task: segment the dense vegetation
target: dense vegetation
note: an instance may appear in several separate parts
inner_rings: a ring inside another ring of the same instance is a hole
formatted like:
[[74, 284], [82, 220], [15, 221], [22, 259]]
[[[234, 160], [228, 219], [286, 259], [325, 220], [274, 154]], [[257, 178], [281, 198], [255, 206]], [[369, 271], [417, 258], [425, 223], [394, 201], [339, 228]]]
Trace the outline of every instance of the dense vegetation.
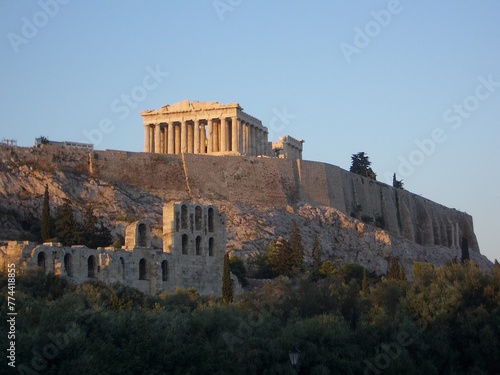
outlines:
[[[299, 374], [495, 374], [500, 370], [500, 266], [490, 272], [484, 272], [468, 262], [463, 264], [454, 263], [435, 270], [430, 264], [415, 264], [412, 283], [403, 279], [395, 264], [391, 275], [369, 284], [365, 271], [353, 265], [342, 266], [339, 270], [307, 272], [291, 278], [277, 277], [260, 288], [236, 298], [234, 303], [224, 303], [218, 299], [201, 297], [191, 289], [154, 297], [146, 296], [126, 287], [95, 284], [72, 285], [62, 278], [31, 271], [18, 275], [16, 284], [17, 332], [17, 373], [31, 374], [291, 374], [288, 350], [296, 347], [301, 351]], [[2, 316], [6, 317], [7, 278], [4, 274], [1, 279]], [[2, 372], [8, 368], [4, 354], [0, 360]]]

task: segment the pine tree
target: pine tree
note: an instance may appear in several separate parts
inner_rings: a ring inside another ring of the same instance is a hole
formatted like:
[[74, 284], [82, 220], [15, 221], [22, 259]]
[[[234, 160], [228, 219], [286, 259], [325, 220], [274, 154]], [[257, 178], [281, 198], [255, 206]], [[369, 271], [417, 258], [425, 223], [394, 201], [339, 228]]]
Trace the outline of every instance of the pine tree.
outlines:
[[406, 280], [406, 277], [404, 267], [400, 261], [395, 257], [391, 257], [389, 263], [387, 274], [386, 276], [389, 278], [402, 281]]
[[269, 254], [269, 261], [271, 265], [273, 273], [277, 275], [281, 275], [290, 276], [294, 275], [294, 263], [292, 254], [291, 247], [288, 241], [283, 239], [278, 239], [272, 243], [268, 246]]
[[468, 241], [466, 238], [462, 238], [461, 245], [461, 262], [464, 263], [469, 260], [470, 260], [470, 256], [469, 252]]
[[41, 225], [41, 236], [42, 242], [46, 242], [51, 238], [50, 231], [51, 222], [50, 213], [49, 198], [48, 185], [46, 185], [45, 188], [43, 204], [42, 212]]
[[226, 303], [231, 303], [233, 300], [233, 283], [230, 276], [230, 268], [229, 253], [226, 253], [224, 257], [223, 270], [223, 276], [222, 283], [223, 281], [222, 290], [222, 294], [223, 302]]
[[100, 224], [99, 228], [97, 228], [96, 235], [96, 242], [95, 244], [96, 248], [99, 247], [106, 247], [111, 245], [113, 241], [112, 237], [111, 232], [101, 221]]
[[302, 243], [302, 239], [298, 225], [293, 221], [291, 233], [289, 241], [291, 253], [291, 264], [292, 268], [299, 268], [303, 264], [304, 256], [304, 248]]
[[82, 244], [89, 248], [97, 248], [96, 244], [97, 230], [96, 231], [97, 219], [93, 213], [93, 209], [90, 204], [86, 209], [84, 214], [83, 221], [81, 229], [81, 236]]
[[56, 235], [58, 239], [61, 243], [66, 246], [71, 246], [79, 243], [80, 237], [80, 232], [77, 224], [74, 218], [72, 209], [71, 209], [69, 200], [65, 199], [65, 201], [62, 206], [59, 207], [56, 214], [55, 224], [56, 228]]
[[82, 243], [87, 247], [95, 249], [99, 247], [104, 247], [108, 246], [113, 242], [110, 230], [106, 227], [104, 225], [101, 220], [98, 227], [98, 221], [97, 217], [93, 214], [93, 208], [90, 204], [86, 209], [84, 214], [83, 221], [80, 234]]
[[364, 152], [360, 152], [351, 156], [351, 162], [350, 172], [358, 174], [362, 176], [367, 177], [371, 179], [376, 180], [376, 175], [370, 167], [371, 163], [368, 156]]
[[370, 293], [369, 284], [366, 270], [365, 268], [363, 272], [362, 287], [362, 292], [363, 296], [368, 296]]
[[402, 181], [404, 180], [397, 180], [396, 177], [396, 173], [394, 173], [393, 176], [393, 187], [396, 188], [403, 189], [404, 187], [403, 188], [403, 183]]

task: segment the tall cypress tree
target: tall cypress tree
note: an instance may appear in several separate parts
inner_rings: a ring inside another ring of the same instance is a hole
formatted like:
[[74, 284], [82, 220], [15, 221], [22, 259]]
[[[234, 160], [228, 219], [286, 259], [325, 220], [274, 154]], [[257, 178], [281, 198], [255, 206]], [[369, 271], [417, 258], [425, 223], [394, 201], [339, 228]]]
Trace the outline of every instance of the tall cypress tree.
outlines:
[[66, 246], [70, 246], [78, 244], [80, 240], [80, 234], [79, 227], [73, 216], [73, 212], [70, 206], [69, 202], [70, 201], [66, 199], [63, 205], [58, 208], [55, 221], [56, 229], [56, 233], [58, 240]]
[[229, 253], [226, 253], [224, 257], [223, 270], [223, 279], [222, 292], [223, 302], [226, 303], [231, 303], [233, 300], [233, 283], [230, 276], [230, 268]]
[[402, 281], [406, 280], [406, 277], [404, 267], [402, 263], [395, 257], [391, 257], [390, 259], [386, 276], [389, 278]]
[[302, 265], [304, 258], [304, 248], [302, 243], [302, 239], [299, 228], [295, 221], [294, 221], [292, 225], [291, 235], [289, 241], [292, 259], [293, 267], [298, 268]]
[[369, 284], [368, 280], [367, 273], [366, 269], [363, 270], [362, 289], [362, 293], [365, 297], [369, 295], [370, 293]]
[[46, 185], [45, 188], [43, 204], [41, 222], [41, 236], [42, 242], [46, 242], [51, 238], [50, 231], [50, 226], [51, 226], [49, 199], [48, 185]]

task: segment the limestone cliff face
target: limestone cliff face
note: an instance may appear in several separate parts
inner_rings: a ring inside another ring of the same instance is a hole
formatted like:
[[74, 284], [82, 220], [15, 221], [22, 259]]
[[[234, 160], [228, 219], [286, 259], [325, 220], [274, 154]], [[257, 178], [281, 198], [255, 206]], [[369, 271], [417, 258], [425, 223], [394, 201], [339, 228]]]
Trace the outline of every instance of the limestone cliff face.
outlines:
[[480, 253], [470, 216], [402, 190], [352, 174], [335, 166], [323, 163], [270, 158], [253, 158], [233, 156], [182, 155], [166, 155], [109, 151], [95, 151], [71, 150], [48, 147], [38, 149], [14, 147], [0, 147], [0, 239], [17, 239], [27, 227], [31, 218], [40, 218], [45, 184], [49, 186], [52, 214], [66, 197], [81, 209], [90, 202], [114, 234], [123, 233], [128, 222], [141, 218], [149, 219], [157, 236], [153, 241], [154, 246], [161, 247], [161, 216], [163, 203], [175, 200], [193, 200], [217, 205], [227, 216], [228, 249], [236, 249], [239, 256], [246, 259], [263, 250], [269, 240], [282, 236], [287, 237], [293, 220], [300, 224], [306, 250], [310, 251], [315, 235], [319, 237], [324, 259], [340, 259], [357, 262], [378, 273], [384, 273], [391, 254], [400, 257], [408, 268], [413, 260], [428, 261], [439, 264], [461, 257], [460, 247], [465, 239], [473, 261], [487, 268], [491, 263]]

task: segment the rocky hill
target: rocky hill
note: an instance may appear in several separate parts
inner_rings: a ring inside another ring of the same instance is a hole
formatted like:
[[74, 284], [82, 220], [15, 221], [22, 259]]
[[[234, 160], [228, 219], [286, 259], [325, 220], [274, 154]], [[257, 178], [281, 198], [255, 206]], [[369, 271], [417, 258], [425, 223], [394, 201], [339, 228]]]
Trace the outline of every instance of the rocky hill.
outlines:
[[184, 200], [215, 204], [227, 215], [227, 248], [246, 261], [263, 250], [268, 242], [281, 236], [288, 237], [293, 221], [299, 224], [305, 247], [309, 257], [314, 237], [318, 236], [324, 259], [337, 259], [356, 262], [379, 274], [385, 273], [390, 255], [399, 257], [408, 270], [413, 261], [427, 261], [438, 265], [461, 257], [461, 247], [464, 243], [468, 245], [471, 258], [482, 267], [490, 267], [491, 263], [480, 252], [473, 229], [472, 218], [465, 213], [450, 209], [405, 191], [352, 174], [337, 167], [323, 163], [271, 158], [253, 158], [233, 156], [181, 155], [164, 155], [115, 151], [89, 151], [53, 147], [29, 148], [0, 146], [0, 239], [24, 239], [34, 218], [40, 218], [44, 189], [48, 185], [52, 212], [67, 199], [73, 202], [76, 215], [80, 217], [87, 204], [95, 206], [95, 212], [112, 231], [115, 236], [122, 234], [129, 223], [140, 218], [150, 219], [156, 237], [153, 244], [160, 248], [162, 206], [166, 202]]

